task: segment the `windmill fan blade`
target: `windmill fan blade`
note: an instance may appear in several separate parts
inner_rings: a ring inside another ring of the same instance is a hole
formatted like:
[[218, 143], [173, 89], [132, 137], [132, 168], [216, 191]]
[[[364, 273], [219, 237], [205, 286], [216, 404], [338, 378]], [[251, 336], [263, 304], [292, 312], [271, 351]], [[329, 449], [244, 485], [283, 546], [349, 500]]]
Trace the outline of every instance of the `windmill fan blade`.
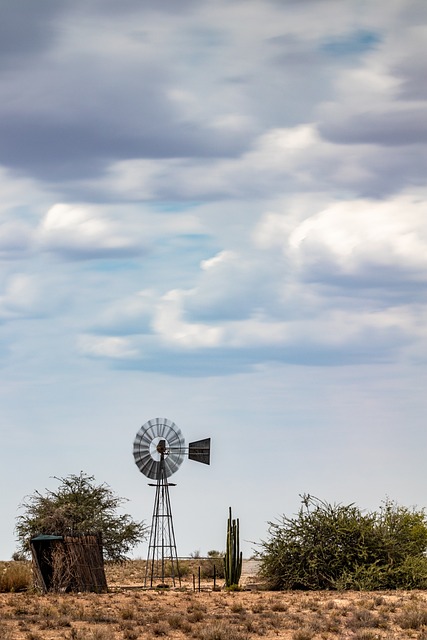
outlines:
[[149, 452], [142, 450], [138, 451], [134, 453], [135, 462], [140, 470], [144, 473], [144, 469], [148, 468], [148, 467], [153, 461], [153, 459], [149, 453]]
[[160, 434], [158, 432], [159, 430], [158, 425], [152, 421], [148, 421], [150, 422], [145, 424], [141, 429], [145, 430], [144, 431], [142, 436], [145, 442], [150, 442], [156, 437]]
[[210, 447], [211, 439], [207, 438], [195, 442], [189, 443], [189, 447], [188, 458], [192, 460], [197, 461], [201, 463], [209, 465], [210, 463]]
[[142, 456], [135, 456], [135, 462], [140, 470], [142, 471], [147, 465], [151, 463], [152, 459], [151, 456], [144, 455]]
[[159, 475], [160, 469], [160, 465], [159, 461], [151, 460], [144, 473], [148, 478], [153, 479], [157, 479]]
[[[133, 453], [136, 464], [141, 472], [146, 476], [152, 479], [158, 479], [162, 467], [167, 478], [178, 469], [184, 458], [184, 448], [185, 442], [179, 429], [173, 422], [165, 418], [156, 418], [150, 420], [142, 426], [136, 435], [134, 442]], [[162, 440], [165, 443], [160, 450], [157, 447]]]
[[176, 472], [180, 465], [169, 457], [164, 460], [165, 470], [166, 476], [168, 477], [174, 473]]

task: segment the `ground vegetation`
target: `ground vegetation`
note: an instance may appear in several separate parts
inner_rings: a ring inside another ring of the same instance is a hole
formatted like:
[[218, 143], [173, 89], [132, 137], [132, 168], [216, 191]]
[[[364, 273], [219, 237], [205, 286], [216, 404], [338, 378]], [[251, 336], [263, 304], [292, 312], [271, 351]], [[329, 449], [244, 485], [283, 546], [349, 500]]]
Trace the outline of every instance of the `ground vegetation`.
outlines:
[[347, 591], [267, 591], [260, 587], [232, 592], [226, 590], [214, 591], [205, 583], [201, 592], [193, 592], [191, 579], [184, 582], [180, 590], [144, 590], [139, 587], [144, 577], [145, 561], [130, 561], [122, 564], [108, 563], [106, 567], [110, 592], [105, 594], [82, 593], [78, 594], [38, 594], [31, 591], [0, 594], [0, 639], [5, 640], [133, 640], [163, 638], [171, 640], [258, 640], [335, 640], [339, 638], [351, 640], [427, 640], [427, 592], [398, 590], [375, 592]]
[[390, 589], [427, 589], [427, 519], [423, 509], [402, 507], [387, 499], [378, 511], [364, 513], [356, 505], [331, 504], [309, 495], [303, 495], [299, 513], [294, 517], [283, 516], [281, 521], [269, 525], [269, 538], [261, 543], [261, 573], [272, 589], [302, 589], [307, 590], [334, 589], [358, 589], [367, 590]]

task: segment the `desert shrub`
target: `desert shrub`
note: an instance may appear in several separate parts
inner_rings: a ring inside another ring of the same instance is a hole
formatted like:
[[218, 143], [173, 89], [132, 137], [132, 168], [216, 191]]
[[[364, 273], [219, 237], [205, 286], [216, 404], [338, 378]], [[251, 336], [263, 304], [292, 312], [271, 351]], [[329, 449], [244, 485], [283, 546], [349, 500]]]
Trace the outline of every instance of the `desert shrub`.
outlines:
[[427, 560], [424, 554], [427, 548], [427, 522], [424, 510], [407, 509], [387, 500], [378, 512], [364, 513], [354, 505], [330, 504], [305, 494], [298, 514], [294, 518], [283, 517], [279, 523], [270, 523], [268, 540], [261, 543], [261, 573], [274, 589], [361, 589], [427, 588]]
[[169, 628], [167, 623], [163, 621], [159, 621], [158, 623], [153, 624], [151, 630], [153, 635], [156, 636], [167, 636], [169, 633]]
[[195, 609], [188, 613], [187, 618], [188, 622], [192, 623], [201, 622], [205, 617], [205, 613], [201, 610], [199, 609]]
[[178, 560], [178, 566], [175, 560], [173, 563], [169, 560], [164, 563], [164, 567], [163, 569], [165, 577], [173, 577], [178, 578], [178, 574], [182, 578], [188, 575], [190, 571], [190, 568], [186, 562], [182, 560]]
[[339, 578], [337, 578], [334, 584], [334, 588], [341, 590], [358, 590], [369, 591], [383, 589], [387, 589], [391, 581], [390, 575], [391, 571], [391, 567], [378, 565], [375, 561], [373, 564], [361, 565], [357, 565], [351, 570], [344, 570]]
[[12, 629], [5, 623], [1, 621], [0, 622], [0, 636], [2, 640], [14, 640], [14, 635]]
[[370, 565], [364, 565], [355, 567], [353, 571], [345, 571], [335, 583], [335, 588], [339, 590], [364, 590], [369, 591], [376, 590], [399, 589], [409, 590], [414, 589], [427, 589], [427, 558], [423, 556], [408, 556], [402, 560], [402, 562], [396, 566], [392, 564], [380, 564], [377, 562]]
[[315, 634], [313, 631], [306, 629], [302, 629], [295, 631], [292, 636], [292, 640], [312, 640]]
[[223, 557], [219, 556], [220, 557], [209, 557], [205, 559], [201, 560], [200, 564], [202, 577], [208, 579], [213, 579], [215, 575], [219, 579], [224, 579], [224, 562]]
[[396, 620], [397, 624], [403, 629], [420, 629], [427, 626], [427, 611], [422, 607], [418, 607], [409, 609], [398, 616]]
[[173, 613], [167, 617], [167, 621], [171, 629], [178, 629], [187, 630], [192, 627], [189, 624], [181, 614], [177, 613]]
[[366, 627], [375, 628], [379, 627], [379, 617], [371, 611], [365, 608], [356, 608], [349, 617], [347, 621], [347, 627], [354, 631], [357, 629]]
[[183, 578], [189, 575], [190, 573], [190, 568], [187, 562], [180, 560], [178, 562], [178, 568], [180, 577]]
[[67, 640], [111, 640], [111, 635], [110, 631], [101, 628], [95, 629], [78, 629], [73, 628], [68, 636]]
[[359, 630], [356, 630], [352, 636], [353, 640], [378, 640], [379, 637], [376, 631], [369, 629], [363, 629]]
[[13, 592], [24, 591], [31, 587], [32, 581], [31, 568], [28, 562], [15, 562], [8, 562], [0, 563], [0, 592]]
[[427, 589], [427, 557], [418, 555], [416, 556], [407, 556], [399, 565], [394, 568], [392, 572], [394, 588], [407, 590], [414, 589]]
[[427, 523], [425, 511], [423, 510], [410, 509], [387, 500], [384, 502], [376, 516], [377, 526], [380, 532], [385, 554], [388, 558], [398, 564], [408, 557], [413, 557], [425, 552], [427, 545]]
[[134, 608], [130, 606], [125, 606], [120, 612], [120, 618], [123, 620], [133, 620], [135, 617], [135, 610]]
[[37, 491], [21, 505], [25, 512], [17, 518], [16, 532], [20, 545], [17, 554], [28, 554], [30, 539], [40, 534], [73, 535], [102, 532], [104, 554], [106, 560], [123, 561], [131, 549], [145, 538], [147, 529], [144, 523], [134, 521], [130, 515], [117, 513], [126, 499], [117, 496], [107, 484], [95, 484], [95, 478], [80, 471], [79, 475], [71, 475], [64, 478], [56, 478], [61, 483], [56, 491], [46, 490], [45, 496]]
[[246, 640], [249, 636], [249, 635], [239, 630], [232, 627], [224, 621], [215, 621], [217, 622], [210, 623], [203, 627], [193, 635], [200, 640]]

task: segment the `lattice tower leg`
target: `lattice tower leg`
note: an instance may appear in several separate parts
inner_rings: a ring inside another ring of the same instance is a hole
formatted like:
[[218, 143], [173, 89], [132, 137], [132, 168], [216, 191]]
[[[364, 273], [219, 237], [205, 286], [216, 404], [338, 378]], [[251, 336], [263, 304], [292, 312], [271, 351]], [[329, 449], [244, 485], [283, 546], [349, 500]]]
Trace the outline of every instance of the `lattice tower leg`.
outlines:
[[181, 583], [172, 514], [169, 491], [169, 484], [163, 473], [156, 483], [156, 491], [153, 511], [144, 585], [151, 588], [158, 586], [157, 581], [160, 581], [160, 585], [167, 586], [167, 579], [175, 586]]

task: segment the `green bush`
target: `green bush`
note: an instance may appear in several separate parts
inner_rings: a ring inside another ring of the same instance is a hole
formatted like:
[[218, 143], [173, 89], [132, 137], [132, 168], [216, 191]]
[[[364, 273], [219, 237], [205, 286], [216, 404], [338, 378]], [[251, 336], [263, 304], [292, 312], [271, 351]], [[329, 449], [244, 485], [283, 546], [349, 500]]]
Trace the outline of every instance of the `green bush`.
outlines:
[[[171, 577], [174, 573], [174, 577], [178, 578], [178, 574], [179, 572], [179, 577], [183, 578], [189, 574], [190, 569], [188, 565], [184, 560], [179, 560], [177, 565], [176, 561], [172, 562], [169, 560], [166, 560], [164, 567], [164, 573], [165, 577]], [[160, 571], [160, 567], [156, 570]]]
[[215, 575], [217, 579], [224, 579], [224, 564], [223, 557], [209, 557], [200, 561], [201, 570], [201, 574], [203, 578], [208, 579], [213, 579]]
[[29, 556], [31, 538], [40, 534], [75, 535], [97, 532], [102, 534], [105, 560], [120, 561], [126, 560], [129, 551], [146, 537], [147, 528], [143, 522], [135, 522], [129, 514], [118, 513], [126, 499], [117, 496], [107, 484], [95, 484], [95, 478], [81, 471], [79, 475], [72, 474], [64, 478], [55, 478], [61, 483], [56, 491], [47, 490], [44, 495], [37, 491], [28, 497], [21, 507], [25, 512], [17, 518], [16, 530], [19, 544], [16, 557]]
[[305, 494], [298, 514], [292, 518], [283, 517], [279, 523], [269, 523], [269, 540], [261, 542], [261, 573], [274, 589], [358, 589], [365, 590], [403, 588], [427, 588], [427, 560], [424, 554], [427, 548], [427, 522], [424, 510], [407, 509], [387, 500], [379, 511], [365, 514], [355, 505], [330, 504]]

